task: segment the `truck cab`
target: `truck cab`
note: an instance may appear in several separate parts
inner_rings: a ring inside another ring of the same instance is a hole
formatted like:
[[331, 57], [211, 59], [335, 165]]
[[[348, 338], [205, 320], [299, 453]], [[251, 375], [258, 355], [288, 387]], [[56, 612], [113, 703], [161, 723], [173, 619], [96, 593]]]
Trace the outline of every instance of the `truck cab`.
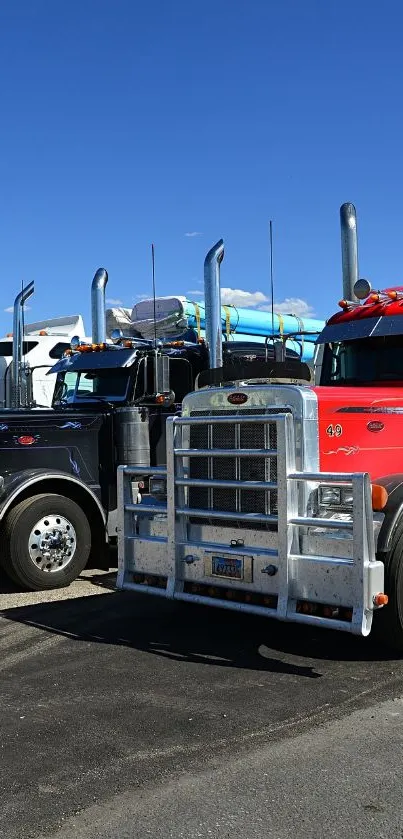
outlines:
[[[181, 341], [160, 342], [156, 349], [151, 342], [115, 337], [116, 344], [101, 343], [96, 346], [73, 340], [73, 348], [67, 351], [50, 371], [56, 378], [52, 407], [57, 412], [72, 411], [77, 413], [94, 410], [111, 416], [112, 432], [117, 448], [117, 463], [132, 465], [141, 463], [159, 466], [166, 463], [165, 425], [167, 416], [180, 412], [184, 398], [212, 375], [207, 347], [204, 341], [196, 343]], [[275, 349], [265, 343], [223, 342], [223, 369], [229, 379], [233, 379], [240, 365], [244, 365], [247, 375], [252, 366], [258, 374], [274, 356]], [[298, 353], [287, 349], [284, 357], [289, 362], [298, 362]], [[122, 421], [126, 432], [132, 425], [127, 445], [122, 442]]]
[[350, 387], [362, 386], [403, 387], [403, 288], [397, 287], [392, 289], [369, 294], [360, 306], [357, 302], [341, 301], [342, 311], [332, 316], [318, 338], [318, 346], [322, 348], [319, 380], [318, 384], [325, 386]]
[[363, 301], [341, 301], [341, 310], [331, 317], [318, 339], [317, 393], [319, 417], [319, 439], [321, 466], [324, 470], [342, 470], [352, 468], [369, 472], [372, 480], [380, 481], [389, 487], [400, 480], [399, 476], [403, 471], [403, 447], [400, 443], [400, 417], [403, 411], [403, 290], [399, 287], [378, 292], [369, 292]]

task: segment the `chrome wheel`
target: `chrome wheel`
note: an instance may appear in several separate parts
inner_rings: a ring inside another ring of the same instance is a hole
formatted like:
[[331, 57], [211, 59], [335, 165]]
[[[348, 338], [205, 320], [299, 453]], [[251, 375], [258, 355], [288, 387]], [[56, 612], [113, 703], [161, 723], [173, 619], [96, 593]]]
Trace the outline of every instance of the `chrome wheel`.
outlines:
[[53, 514], [41, 518], [31, 530], [28, 547], [30, 558], [37, 569], [47, 572], [59, 571], [67, 566], [73, 559], [77, 546], [76, 532], [70, 521], [62, 515]]

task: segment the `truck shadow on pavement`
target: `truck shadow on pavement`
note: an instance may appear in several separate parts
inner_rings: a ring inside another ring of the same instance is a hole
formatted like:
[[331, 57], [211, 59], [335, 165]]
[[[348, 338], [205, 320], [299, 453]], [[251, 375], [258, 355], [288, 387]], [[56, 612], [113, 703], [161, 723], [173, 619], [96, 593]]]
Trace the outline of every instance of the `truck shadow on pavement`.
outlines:
[[79, 642], [123, 646], [167, 659], [205, 664], [220, 668], [236, 668], [292, 675], [310, 679], [318, 679], [323, 675], [318, 662], [351, 662], [394, 661], [399, 656], [370, 640], [305, 626], [280, 623], [269, 619], [196, 605], [167, 601], [160, 598], [125, 592], [115, 592], [110, 578], [94, 576], [91, 583], [110, 590], [104, 594], [8, 608], [0, 612], [0, 616], [4, 619], [40, 629]]

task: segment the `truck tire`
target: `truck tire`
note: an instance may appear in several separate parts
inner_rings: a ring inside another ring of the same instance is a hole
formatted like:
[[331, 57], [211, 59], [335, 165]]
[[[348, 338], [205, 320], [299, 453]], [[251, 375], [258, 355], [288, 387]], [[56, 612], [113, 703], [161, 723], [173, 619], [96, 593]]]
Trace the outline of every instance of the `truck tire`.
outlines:
[[387, 605], [374, 614], [374, 636], [390, 647], [398, 651], [403, 652], [403, 520], [397, 526], [393, 536], [390, 550], [384, 559], [385, 569], [385, 591], [388, 595], [389, 601]]
[[91, 530], [87, 517], [80, 507], [70, 498], [57, 494], [48, 494], [44, 493], [21, 501], [9, 513], [4, 524], [4, 532], [2, 566], [6, 572], [15, 583], [27, 590], [36, 591], [63, 587], [68, 585], [80, 575], [88, 560], [91, 547]]

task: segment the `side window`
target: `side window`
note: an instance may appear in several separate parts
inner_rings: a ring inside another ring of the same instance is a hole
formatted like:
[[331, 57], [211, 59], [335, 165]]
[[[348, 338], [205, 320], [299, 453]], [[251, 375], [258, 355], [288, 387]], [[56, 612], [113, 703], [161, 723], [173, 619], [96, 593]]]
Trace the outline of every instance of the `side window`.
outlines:
[[64, 377], [64, 384], [65, 398], [69, 398], [69, 397], [73, 396], [75, 390], [77, 375], [75, 372], [67, 372]]
[[94, 384], [96, 380], [93, 374], [88, 374], [82, 373], [80, 376], [77, 392], [79, 394], [94, 393]]

